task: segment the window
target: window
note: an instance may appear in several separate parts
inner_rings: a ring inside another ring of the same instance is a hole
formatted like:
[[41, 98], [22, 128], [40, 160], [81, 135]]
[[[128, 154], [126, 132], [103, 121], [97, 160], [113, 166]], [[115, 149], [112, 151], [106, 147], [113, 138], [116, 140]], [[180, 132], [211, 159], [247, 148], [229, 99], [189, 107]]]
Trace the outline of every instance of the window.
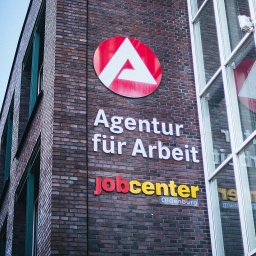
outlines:
[[217, 206], [219, 209], [219, 216], [221, 225], [222, 235], [224, 243], [224, 249], [225, 255], [243, 255], [243, 248], [241, 228], [240, 223], [239, 216], [239, 212], [237, 200], [237, 193], [232, 162], [229, 162], [211, 181], [211, 186], [217, 189], [219, 206]]
[[25, 131], [27, 127], [29, 127], [30, 122], [33, 118], [31, 117], [32, 113], [36, 111], [35, 105], [40, 102], [41, 96], [42, 96], [41, 92], [43, 88], [43, 67], [44, 49], [45, 27], [45, 1], [43, 1], [34, 29], [23, 60], [23, 64], [21, 78], [20, 103], [19, 121], [18, 136], [18, 143], [20, 144], [24, 135], [26, 136]]
[[211, 130], [212, 144], [211, 142], [212, 148], [208, 150], [212, 150], [213, 160], [216, 168], [228, 157], [231, 152], [231, 148], [229, 136], [228, 124], [226, 107], [226, 103], [224, 95], [224, 90], [222, 81], [222, 77], [220, 74], [213, 82], [211, 87], [206, 90], [202, 97], [202, 106], [203, 116], [209, 116], [209, 125]]
[[[44, 4], [40, 12], [28, 47], [23, 62], [23, 67], [21, 88], [22, 92], [21, 93], [21, 103], [25, 113], [26, 111], [28, 118], [31, 114], [35, 105], [38, 95], [42, 89], [43, 75], [43, 67], [44, 45], [45, 23], [45, 9]], [[29, 95], [29, 97], [25, 96]]]
[[256, 104], [255, 100], [256, 92], [254, 85], [256, 76], [256, 52], [255, 47], [252, 35], [249, 39], [250, 42], [245, 49], [241, 49], [236, 55], [232, 62], [232, 66], [234, 74], [235, 80], [235, 84], [237, 95], [237, 99], [239, 107], [239, 112], [241, 121], [243, 140], [249, 137], [256, 128]]
[[202, 48], [202, 53], [203, 63], [205, 71], [204, 76], [207, 83], [209, 80], [218, 69], [220, 65], [220, 58], [218, 54], [216, 54], [218, 51], [217, 35], [215, 19], [213, 6], [213, 2], [209, 0], [198, 17], [196, 21], [198, 28], [201, 32], [200, 34], [201, 38]]
[[256, 141], [256, 63], [256, 38], [252, 29], [245, 31], [240, 28], [238, 15], [244, 15], [254, 21], [256, 17], [256, 2], [252, 0], [187, 0], [190, 18], [190, 27], [194, 64], [194, 71], [200, 122], [202, 149], [204, 161], [204, 171], [206, 179], [206, 190], [209, 204], [208, 208], [210, 223], [212, 247], [213, 255], [256, 255], [256, 232], [255, 228], [256, 218], [256, 178], [256, 153], [255, 149]]
[[1, 158], [0, 165], [1, 167], [0, 180], [2, 180], [1, 184], [5, 185], [10, 176], [11, 160], [12, 139], [13, 119], [13, 99], [7, 117], [1, 142], [1, 155], [0, 160]]
[[252, 141], [239, 154], [239, 163], [241, 170], [247, 173], [247, 178], [244, 189], [245, 190], [245, 194], [250, 195], [245, 199], [247, 200], [247, 204], [250, 209], [251, 213], [250, 216], [252, 217], [250, 220], [250, 225], [247, 227], [250, 229], [250, 233], [253, 233], [255, 238], [256, 236], [255, 230], [256, 218], [256, 177], [255, 173], [256, 167], [256, 149], [254, 141]]
[[235, 47], [240, 41], [245, 34], [245, 32], [241, 30], [239, 24], [238, 19], [238, 15], [243, 15], [250, 16], [249, 5], [248, 1], [242, 0], [226, 0], [225, 3], [225, 7], [227, 19], [228, 29], [230, 41], [230, 44], [232, 49], [232, 51]]
[[37, 240], [38, 218], [38, 204], [39, 188], [40, 166], [40, 147], [39, 142], [32, 155], [22, 179], [17, 189], [16, 194], [16, 200], [14, 212], [14, 228], [13, 251], [15, 253], [21, 253], [16, 255], [37, 255]]

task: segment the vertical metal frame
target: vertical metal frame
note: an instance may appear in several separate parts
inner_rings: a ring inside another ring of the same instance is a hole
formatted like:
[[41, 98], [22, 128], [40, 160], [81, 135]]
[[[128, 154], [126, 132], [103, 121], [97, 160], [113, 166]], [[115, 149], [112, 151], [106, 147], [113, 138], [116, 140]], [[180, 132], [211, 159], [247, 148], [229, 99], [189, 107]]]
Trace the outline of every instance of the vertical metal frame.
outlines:
[[[206, 84], [204, 72], [203, 52], [202, 49], [201, 37], [199, 24], [196, 24], [196, 20], [193, 20], [192, 15], [197, 9], [197, 1], [193, 0], [187, 0], [190, 20], [191, 41], [192, 45], [193, 60], [194, 66], [195, 78], [198, 111], [199, 115], [200, 131], [202, 145], [202, 149], [204, 170], [207, 199], [208, 211], [209, 217], [210, 231], [212, 247], [212, 251], [213, 255], [224, 255], [223, 239], [222, 232], [220, 213], [218, 201], [217, 187], [217, 183], [213, 182], [210, 187], [208, 180], [209, 175], [214, 171], [214, 166], [212, 150], [212, 141], [210, 131], [210, 118], [209, 113], [208, 106], [207, 102], [201, 102], [200, 91]], [[208, 165], [212, 162], [212, 166]]]

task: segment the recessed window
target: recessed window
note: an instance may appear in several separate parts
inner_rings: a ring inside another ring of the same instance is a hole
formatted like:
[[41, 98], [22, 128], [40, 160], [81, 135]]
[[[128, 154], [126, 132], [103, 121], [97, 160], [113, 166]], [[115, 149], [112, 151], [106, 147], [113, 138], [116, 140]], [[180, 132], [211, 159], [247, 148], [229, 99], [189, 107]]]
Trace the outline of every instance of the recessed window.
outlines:
[[37, 255], [37, 251], [38, 215], [38, 204], [39, 188], [40, 166], [40, 145], [37, 145], [34, 151], [19, 185], [16, 192], [16, 199], [14, 213], [14, 229], [13, 250], [21, 252], [19, 255]]
[[1, 145], [0, 166], [1, 170], [0, 177], [0, 182], [2, 186], [6, 183], [10, 176], [11, 161], [11, 157], [12, 151], [11, 153], [12, 145], [12, 140], [13, 120], [13, 101], [12, 101], [6, 121], [1, 141]]
[[19, 132], [19, 143], [21, 139], [27, 125], [29, 119], [33, 110], [39, 94], [43, 88], [43, 67], [44, 49], [45, 27], [45, 8], [44, 3], [39, 13], [38, 18], [25, 54], [23, 61], [23, 67], [21, 80], [20, 103], [20, 109]]
[[44, 48], [45, 26], [45, 8], [43, 7], [39, 14], [38, 19], [31, 37], [30, 42], [25, 55], [23, 62], [23, 66], [21, 86], [21, 107], [23, 112], [27, 112], [25, 116], [29, 117], [32, 112], [38, 95], [42, 89], [43, 77], [43, 64]]

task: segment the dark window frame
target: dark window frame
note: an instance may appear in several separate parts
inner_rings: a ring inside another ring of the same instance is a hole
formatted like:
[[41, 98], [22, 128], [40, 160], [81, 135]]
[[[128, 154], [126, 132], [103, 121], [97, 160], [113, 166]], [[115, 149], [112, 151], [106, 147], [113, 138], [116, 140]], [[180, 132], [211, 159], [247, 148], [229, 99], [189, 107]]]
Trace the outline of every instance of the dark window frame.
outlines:
[[11, 164], [12, 146], [12, 142], [13, 122], [13, 117], [14, 103], [14, 99], [12, 99], [9, 110], [7, 116], [1, 141], [1, 159], [2, 163], [1, 163], [3, 170], [3, 187], [6, 185], [10, 177]]
[[30, 76], [30, 81], [29, 88], [30, 88], [28, 117], [30, 117], [36, 102], [39, 94], [42, 89], [41, 82], [42, 84], [43, 70], [44, 47], [45, 29], [45, 1], [41, 7], [34, 29], [23, 60], [23, 69], [22, 76], [26, 71]]
[[[16, 191], [16, 202], [18, 201], [22, 202], [25, 206], [25, 231], [24, 229], [25, 235], [25, 242], [24, 247], [25, 255], [37, 255], [33, 253], [37, 252], [37, 239], [38, 217], [38, 201], [39, 191], [40, 169], [40, 137], [31, 156], [26, 169]], [[36, 209], [36, 214], [34, 213]]]

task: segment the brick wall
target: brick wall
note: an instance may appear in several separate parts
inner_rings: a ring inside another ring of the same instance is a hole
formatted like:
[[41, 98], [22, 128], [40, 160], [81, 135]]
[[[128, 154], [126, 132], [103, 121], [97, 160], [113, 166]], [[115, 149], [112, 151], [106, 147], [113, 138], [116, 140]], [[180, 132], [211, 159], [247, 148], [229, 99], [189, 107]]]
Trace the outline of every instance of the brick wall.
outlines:
[[68, 255], [72, 254], [81, 255], [86, 255], [87, 249], [87, 182], [86, 143], [86, 55], [86, 20], [87, 14], [86, 5], [86, 1], [57, 1], [56, 39], [54, 101], [53, 144], [52, 195], [52, 254], [61, 255]]
[[[159, 160], [156, 155], [151, 159], [139, 156], [131, 157], [132, 146], [136, 138], [142, 139], [146, 146], [154, 144], [159, 140], [171, 147], [181, 147], [186, 144], [195, 146], [200, 150], [200, 140], [199, 136], [190, 44], [186, 1], [130, 1], [90, 1], [89, 5], [88, 94], [88, 123], [89, 185], [88, 189], [89, 197], [89, 224], [88, 228], [89, 250], [90, 255], [211, 255], [202, 163], [198, 164], [168, 160]], [[94, 51], [103, 40], [118, 35], [132, 37], [140, 40], [152, 49], [159, 58], [163, 71], [162, 81], [158, 89], [152, 94], [144, 98], [132, 99], [118, 96], [103, 86], [95, 74], [92, 62]], [[167, 182], [173, 179], [176, 183], [180, 183], [199, 185], [201, 189], [198, 195], [200, 202], [200, 208], [159, 205], [157, 196], [153, 196], [127, 194], [102, 192], [101, 196], [95, 196], [93, 192], [95, 188], [95, 177], [108, 178], [113, 178], [118, 175], [128, 180], [159, 182]], [[160, 135], [125, 130], [122, 134], [114, 136], [116, 140], [127, 141], [127, 146], [122, 155], [104, 153], [100, 148], [97, 152], [93, 151], [92, 137], [96, 133], [104, 134], [108, 137], [113, 134], [101, 124], [97, 127], [92, 126], [99, 109], [104, 109], [108, 119], [115, 115], [119, 116], [151, 120], [154, 116], [160, 121], [180, 124], [184, 124], [184, 129], [181, 136], [168, 138]]]
[[[54, 100], [53, 170], [52, 253], [65, 255], [70, 253], [85, 254], [88, 249], [88, 255], [179, 255], [183, 253], [201, 255], [210, 254], [210, 244], [202, 164], [160, 160], [156, 157], [149, 159], [131, 157], [132, 142], [139, 137], [147, 144], [160, 140], [169, 146], [183, 146], [188, 143], [200, 149], [200, 141], [198, 127], [188, 24], [187, 7], [185, 2], [165, 1], [89, 1], [88, 10], [85, 1], [57, 1], [56, 70]], [[118, 96], [103, 86], [95, 74], [92, 63], [94, 51], [102, 41], [117, 35], [133, 37], [147, 44], [157, 54], [163, 69], [163, 77], [159, 89], [147, 98], [131, 99]], [[126, 180], [136, 179], [141, 181], [166, 182], [172, 179], [176, 182], [201, 186], [199, 196], [200, 208], [190, 208], [159, 205], [157, 196], [134, 195], [130, 194], [104, 193], [97, 197], [93, 194], [96, 176], [114, 178], [117, 174]], [[104, 110], [108, 118], [114, 115], [152, 120], [153, 116], [164, 122], [184, 124], [183, 136], [168, 138], [151, 134], [126, 131], [117, 138], [130, 142], [125, 153], [121, 155], [104, 154], [101, 150], [94, 152], [91, 139], [96, 132], [110, 136], [110, 132], [102, 126], [96, 128], [92, 125], [100, 108]], [[89, 183], [87, 196], [87, 169]], [[88, 32], [86, 21], [88, 14]]]

